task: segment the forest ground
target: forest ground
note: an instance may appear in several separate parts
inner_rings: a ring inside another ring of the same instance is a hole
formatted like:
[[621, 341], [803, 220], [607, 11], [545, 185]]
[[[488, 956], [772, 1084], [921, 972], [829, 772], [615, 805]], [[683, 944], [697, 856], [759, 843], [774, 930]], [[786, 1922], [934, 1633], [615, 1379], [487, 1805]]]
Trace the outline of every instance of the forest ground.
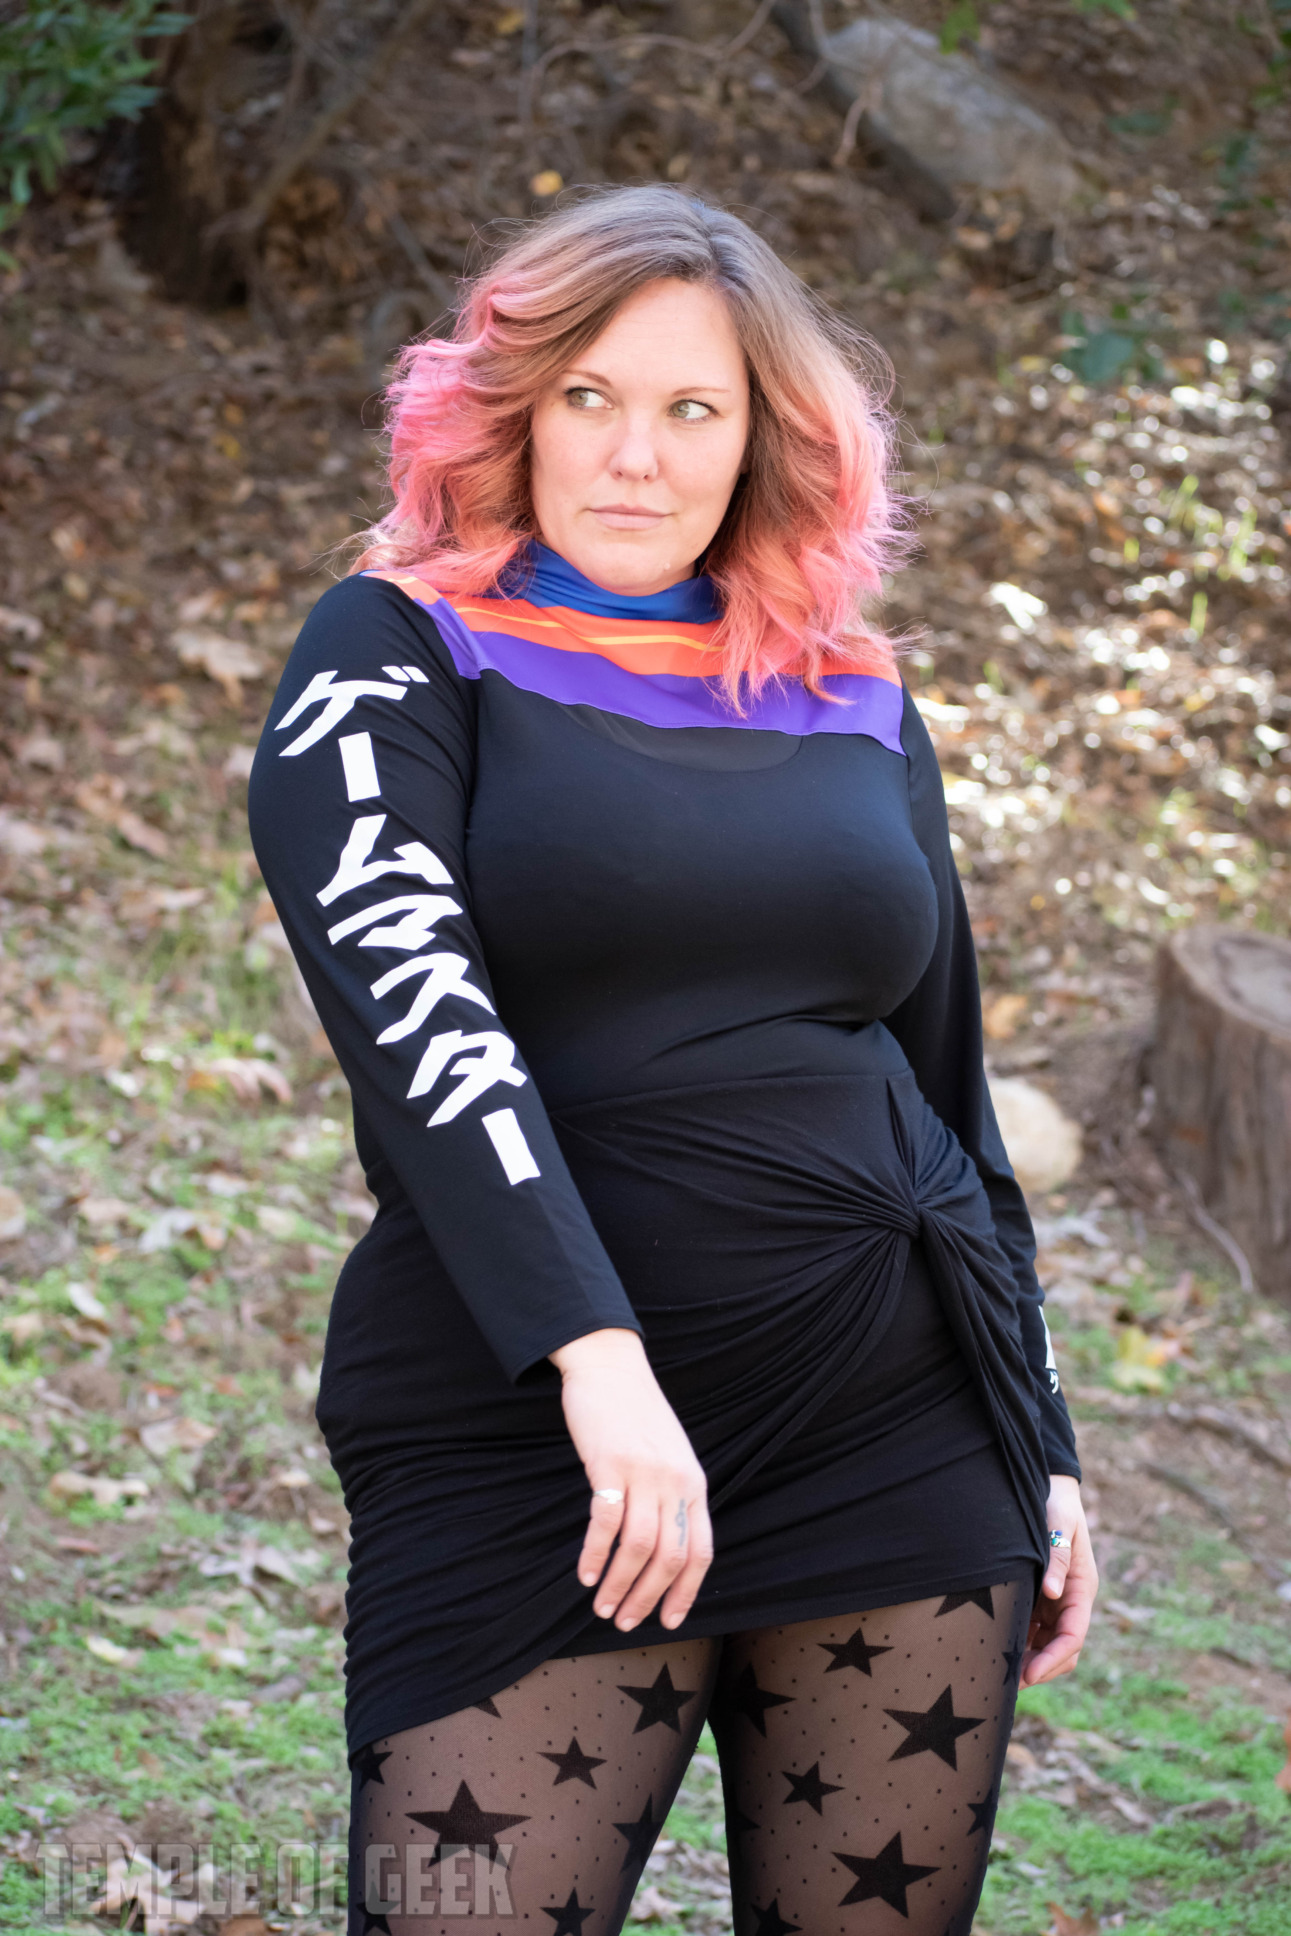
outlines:
[[[897, 368], [907, 488], [919, 502], [922, 549], [888, 607], [914, 639], [905, 670], [937, 739], [979, 947], [991, 1065], [1047, 1087], [1085, 1129], [1086, 1163], [1060, 1194], [1034, 1202], [1051, 1319], [1079, 1432], [1104, 1596], [1078, 1677], [1023, 1695], [978, 1934], [1276, 1936], [1291, 1900], [1291, 1814], [1277, 1777], [1291, 1704], [1291, 1329], [1285, 1305], [1242, 1289], [1152, 1149], [1150, 1075], [1153, 953], [1178, 925], [1216, 918], [1287, 932], [1291, 791], [1285, 563], [1290, 519], [1285, 127], [1222, 62], [1219, 5], [1192, 10], [1213, 40], [1159, 62], [1111, 27], [1081, 49], [1105, 64], [1062, 105], [1100, 184], [1051, 270], [1020, 277], [1001, 210], [982, 209], [951, 237], [906, 213], [871, 168], [831, 166], [840, 119], [792, 91], [802, 74], [768, 28], [712, 99], [677, 86], [693, 158], [665, 108], [604, 127], [594, 174], [669, 173], [750, 207], [810, 282], [883, 341]], [[334, 173], [306, 174], [266, 242], [253, 306], [206, 310], [168, 294], [126, 255], [112, 183], [93, 156], [21, 234], [1, 314], [0, 617], [6, 681], [0, 773], [0, 1543], [0, 1926], [44, 1929], [40, 1845], [127, 1842], [275, 1846], [343, 1837], [347, 1792], [339, 1713], [345, 1514], [311, 1415], [331, 1283], [371, 1210], [348, 1138], [346, 1090], [299, 994], [244, 831], [245, 776], [274, 679], [302, 617], [330, 579], [322, 557], [380, 502], [369, 322], [387, 273], [376, 258], [346, 277], [344, 253], [390, 246], [390, 196], [363, 189], [369, 221], [347, 220]], [[459, 259], [473, 220], [534, 205], [518, 178], [544, 160], [575, 176], [560, 119], [577, 126], [577, 78], [534, 137], [506, 119], [511, 16], [464, 5], [439, 167], [413, 229]], [[714, 1764], [701, 1753], [640, 1889], [633, 1919], [668, 1936], [730, 1929]], [[273, 1886], [270, 1876], [241, 1926], [334, 1930], [340, 1916]], [[992, 7], [999, 56], [1044, 95], [1044, 60]], [[405, 181], [368, 128], [364, 181]], [[486, 167], [477, 123], [491, 99], [496, 139]], [[93, 1889], [64, 1927], [103, 1929], [93, 1910]], [[1187, 82], [1212, 56], [1221, 81], [1206, 94]], [[745, 17], [735, 6], [707, 9], [715, 32]]]

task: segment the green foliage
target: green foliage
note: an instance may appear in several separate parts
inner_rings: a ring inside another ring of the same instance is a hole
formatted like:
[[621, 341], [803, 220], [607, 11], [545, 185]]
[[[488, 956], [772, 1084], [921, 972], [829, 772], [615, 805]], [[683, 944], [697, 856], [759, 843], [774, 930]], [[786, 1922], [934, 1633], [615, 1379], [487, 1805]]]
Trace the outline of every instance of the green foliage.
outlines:
[[963, 39], [975, 40], [979, 37], [980, 23], [974, 0], [956, 0], [942, 26], [940, 36], [941, 50], [945, 53], [955, 53]]
[[51, 189], [67, 156], [67, 138], [74, 132], [95, 130], [114, 117], [134, 118], [156, 97], [157, 89], [147, 84], [157, 58], [139, 47], [142, 36], [174, 35], [188, 24], [187, 17], [164, 8], [161, 0], [121, 0], [117, 6], [91, 4], [91, 0], [29, 0], [17, 18], [0, 24], [0, 230], [10, 227], [30, 200], [35, 182]]
[[1082, 382], [1098, 386], [1109, 384], [1133, 369], [1152, 380], [1158, 380], [1163, 369], [1157, 344], [1148, 340], [1154, 325], [1131, 316], [1127, 304], [1115, 303], [1109, 323], [1088, 322], [1080, 311], [1071, 308], [1063, 313], [1061, 327], [1069, 346], [1063, 350], [1064, 362]]
[[1259, 165], [1259, 139], [1254, 132], [1243, 130], [1233, 134], [1225, 142], [1219, 156], [1218, 180], [1225, 193], [1219, 212], [1227, 213], [1247, 208], [1251, 206], [1250, 185]]
[[1109, 130], [1124, 139], [1154, 139], [1168, 132], [1179, 103], [1179, 97], [1172, 94], [1166, 96], [1159, 109], [1139, 109], [1120, 114], [1110, 114], [1105, 118]]
[[[954, 0], [940, 30], [941, 52], [954, 53], [964, 41], [974, 42], [980, 37], [980, 20], [975, 0]], [[1120, 19], [1132, 21], [1137, 17], [1129, 0], [1072, 0], [1073, 9], [1082, 14], [1109, 13]], [[1283, 7], [1291, 15], [1291, 0], [1273, 0], [1274, 8]], [[1291, 33], [1285, 37], [1291, 43]]]

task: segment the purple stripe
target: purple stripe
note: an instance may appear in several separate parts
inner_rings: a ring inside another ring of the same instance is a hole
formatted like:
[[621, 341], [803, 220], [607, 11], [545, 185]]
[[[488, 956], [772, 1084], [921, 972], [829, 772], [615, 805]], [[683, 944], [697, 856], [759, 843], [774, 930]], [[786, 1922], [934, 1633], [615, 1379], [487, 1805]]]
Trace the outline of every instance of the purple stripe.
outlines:
[[469, 628], [445, 599], [429, 605], [417, 600], [432, 617], [461, 677], [475, 679], [486, 669], [495, 670], [515, 686], [566, 705], [584, 704], [660, 727], [737, 727], [799, 735], [826, 733], [869, 736], [893, 752], [904, 754], [900, 733], [903, 711], [903, 686], [868, 674], [829, 675], [826, 688], [847, 704], [836, 704], [816, 697], [795, 681], [768, 684], [743, 718], [730, 712], [720, 691], [706, 680], [676, 675], [647, 675], [625, 670], [598, 653], [567, 652], [529, 640]]

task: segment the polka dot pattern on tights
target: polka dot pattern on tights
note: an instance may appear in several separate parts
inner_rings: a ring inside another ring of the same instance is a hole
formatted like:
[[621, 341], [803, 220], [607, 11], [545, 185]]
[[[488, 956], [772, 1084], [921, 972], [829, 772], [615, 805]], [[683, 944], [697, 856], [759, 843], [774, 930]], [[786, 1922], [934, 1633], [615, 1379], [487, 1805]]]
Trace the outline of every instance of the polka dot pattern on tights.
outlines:
[[840, 1618], [548, 1662], [474, 1707], [369, 1744], [353, 1758], [350, 1936], [619, 1936], [644, 1866], [707, 1718], [717, 1739], [726, 1806], [735, 1936], [968, 1936], [982, 1883], [1031, 1604], [1029, 1587], [1010, 1583]]

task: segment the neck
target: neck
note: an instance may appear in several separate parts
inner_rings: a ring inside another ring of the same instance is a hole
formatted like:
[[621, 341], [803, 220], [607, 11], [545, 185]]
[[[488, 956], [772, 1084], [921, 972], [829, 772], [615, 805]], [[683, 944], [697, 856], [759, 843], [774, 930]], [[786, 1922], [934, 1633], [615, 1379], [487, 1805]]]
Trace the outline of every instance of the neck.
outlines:
[[722, 616], [717, 589], [707, 576], [691, 572], [681, 579], [650, 593], [627, 593], [596, 583], [543, 543], [534, 541], [522, 548], [504, 574], [499, 588], [503, 596], [521, 599], [533, 605], [565, 607], [607, 617], [664, 620], [693, 624], [710, 624]]

